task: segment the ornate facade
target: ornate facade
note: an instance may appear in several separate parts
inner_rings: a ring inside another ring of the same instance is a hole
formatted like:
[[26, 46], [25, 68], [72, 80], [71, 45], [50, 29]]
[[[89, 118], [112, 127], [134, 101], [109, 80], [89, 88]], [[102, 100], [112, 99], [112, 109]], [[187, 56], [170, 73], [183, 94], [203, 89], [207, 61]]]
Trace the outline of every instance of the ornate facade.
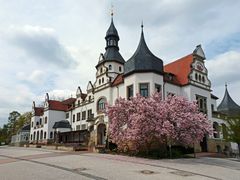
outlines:
[[[89, 81], [86, 89], [83, 93], [81, 86], [77, 88], [76, 97], [68, 99], [64, 101], [56, 101], [50, 100], [47, 93], [44, 107], [35, 107], [35, 102], [33, 105], [33, 115], [31, 125], [31, 129], [30, 142], [34, 143], [38, 142], [45, 143], [56, 141], [56, 133], [63, 133], [66, 135], [58, 141], [75, 143], [87, 138], [89, 147], [95, 148], [102, 146], [106, 143], [108, 126], [108, 118], [104, 113], [106, 103], [113, 104], [117, 97], [128, 98], [138, 93], [144, 96], [148, 96], [156, 91], [161, 92], [163, 97], [172, 94], [185, 97], [191, 101], [197, 100], [199, 105], [200, 111], [207, 114], [208, 118], [212, 123], [216, 121], [212, 115], [217, 109], [216, 103], [217, 97], [211, 94], [211, 83], [208, 77], [208, 71], [205, 65], [206, 57], [200, 44], [188, 55], [165, 65], [163, 61], [152, 53], [148, 47], [144, 37], [143, 24], [141, 28], [140, 39], [137, 49], [130, 59], [125, 60], [120, 53], [118, 43], [120, 39], [117, 30], [114, 25], [113, 19], [111, 19], [111, 23], [105, 37], [106, 42], [105, 53], [101, 53], [96, 66], [96, 78], [93, 82]], [[218, 151], [216, 141], [220, 138], [224, 146], [230, 146], [224, 140], [223, 136], [215, 137], [214, 134], [204, 138], [203, 142], [196, 149], [199, 151], [207, 151], [214, 152]], [[64, 122], [60, 127], [56, 127], [59, 121]], [[80, 134], [83, 132], [89, 132], [88, 137], [84, 134]], [[213, 145], [209, 145], [210, 141]]]

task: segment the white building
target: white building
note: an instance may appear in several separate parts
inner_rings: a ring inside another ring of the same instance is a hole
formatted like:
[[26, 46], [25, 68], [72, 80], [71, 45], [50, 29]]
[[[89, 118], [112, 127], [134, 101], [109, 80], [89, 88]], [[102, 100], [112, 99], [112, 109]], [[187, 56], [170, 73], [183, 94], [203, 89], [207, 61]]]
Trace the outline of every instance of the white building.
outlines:
[[25, 125], [19, 130], [18, 130], [17, 134], [12, 136], [11, 139], [11, 144], [14, 145], [19, 146], [23, 146], [24, 144], [28, 144], [29, 142], [30, 129], [30, 125], [28, 124], [29, 125]]
[[[108, 127], [108, 118], [104, 113], [106, 102], [113, 104], [117, 97], [128, 98], [138, 93], [144, 96], [148, 96], [156, 91], [161, 92], [164, 98], [169, 94], [173, 94], [186, 97], [188, 100], [193, 101], [197, 100], [199, 105], [200, 111], [206, 113], [210, 121], [215, 121], [212, 116], [212, 111], [217, 109], [216, 104], [217, 97], [211, 94], [211, 83], [208, 77], [208, 71], [205, 66], [205, 55], [201, 45], [197, 46], [192, 53], [168, 64], [164, 66], [161, 59], [152, 54], [145, 41], [144, 34], [142, 26], [139, 44], [135, 52], [131, 58], [126, 61], [120, 54], [118, 44], [119, 36], [112, 19], [108, 30], [105, 37], [106, 42], [105, 53], [100, 55], [96, 68], [96, 78], [93, 83], [90, 80], [84, 93], [79, 86], [76, 92], [76, 98], [71, 98], [62, 102], [50, 100], [47, 93], [44, 108], [35, 107], [35, 103], [33, 106], [33, 115], [31, 125], [31, 143], [40, 142], [44, 143], [48, 142], [52, 142], [55, 136], [53, 127], [56, 122], [66, 120], [70, 123], [71, 129], [68, 126], [59, 128], [58, 132], [64, 132], [64, 137], [61, 135], [61, 141], [65, 138], [65, 142], [81, 142], [87, 137], [89, 141], [89, 146], [96, 147], [104, 145], [106, 141], [107, 135], [106, 131]], [[208, 140], [217, 138], [213, 136], [205, 137], [198, 149], [202, 151], [217, 151], [214, 141], [210, 142], [215, 145], [208, 145]], [[81, 135], [81, 132], [89, 132], [89, 134]]]

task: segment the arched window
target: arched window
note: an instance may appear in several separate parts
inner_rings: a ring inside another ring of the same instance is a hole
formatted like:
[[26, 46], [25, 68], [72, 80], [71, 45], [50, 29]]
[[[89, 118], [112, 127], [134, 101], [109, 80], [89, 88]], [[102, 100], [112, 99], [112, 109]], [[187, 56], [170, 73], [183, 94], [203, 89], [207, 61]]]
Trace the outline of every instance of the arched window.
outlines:
[[198, 80], [198, 74], [196, 72], [195, 76], [195, 80]]
[[101, 83], [101, 79], [99, 79], [99, 86]]
[[97, 104], [97, 110], [100, 111], [106, 110], [105, 109], [106, 99], [105, 98], [101, 98], [101, 100], [100, 98]]
[[40, 139], [43, 139], [43, 130], [41, 130], [40, 133]]
[[44, 139], [46, 139], [46, 130], [44, 133]]
[[100, 73], [102, 73], [103, 69], [101, 67], [100, 69]]
[[213, 125], [213, 132], [214, 138], [219, 138], [219, 126], [217, 122], [214, 122]]
[[201, 75], [199, 73], [199, 77], [198, 78], [200, 82], [201, 80]]
[[47, 115], [45, 118], [45, 124], [47, 124]]
[[205, 79], [203, 75], [202, 78], [202, 82], [205, 83]]
[[36, 140], [36, 132], [34, 130], [33, 139], [34, 140]]
[[108, 69], [111, 70], [112, 70], [112, 65], [110, 64]]
[[102, 83], [104, 83], [104, 78], [102, 78]]
[[122, 71], [122, 67], [120, 65], [119, 67], [119, 72], [121, 72]]
[[53, 137], [53, 132], [50, 132], [50, 139], [54, 138]]

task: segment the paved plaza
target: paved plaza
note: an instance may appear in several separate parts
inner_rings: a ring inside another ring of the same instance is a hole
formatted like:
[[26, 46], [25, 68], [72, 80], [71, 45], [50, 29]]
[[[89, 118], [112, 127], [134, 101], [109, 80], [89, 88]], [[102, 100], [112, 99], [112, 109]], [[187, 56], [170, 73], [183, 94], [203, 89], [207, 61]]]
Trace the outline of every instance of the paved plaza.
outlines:
[[125, 180], [143, 180], [147, 179], [156, 180], [162, 179], [160, 180], [170, 179], [174, 180], [189, 179], [213, 179], [240, 180], [240, 162], [235, 159], [205, 158], [189, 159], [161, 160], [153, 160], [116, 155], [102, 154], [83, 152], [69, 152], [32, 148], [6, 147], [0, 147], [0, 180], [53, 180], [57, 179], [72, 180], [80, 179], [82, 180], [89, 179], [106, 180], [104, 179], [116, 180], [120, 179]]

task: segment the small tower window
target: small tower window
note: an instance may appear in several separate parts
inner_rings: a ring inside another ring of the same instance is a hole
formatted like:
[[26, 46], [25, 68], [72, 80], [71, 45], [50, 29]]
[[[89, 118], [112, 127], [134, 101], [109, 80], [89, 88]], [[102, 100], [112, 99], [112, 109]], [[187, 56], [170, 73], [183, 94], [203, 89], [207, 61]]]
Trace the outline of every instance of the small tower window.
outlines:
[[101, 79], [99, 79], [99, 86], [101, 83]]
[[102, 73], [103, 69], [101, 67], [100, 69], [100, 73]]
[[203, 75], [202, 78], [202, 82], [205, 83], [205, 79]]
[[122, 67], [120, 65], [119, 67], [119, 72], [121, 72], [122, 71]]
[[195, 80], [198, 80], [198, 76], [196, 72], [195, 76]]
[[102, 83], [104, 83], [104, 78], [102, 78]]
[[198, 78], [201, 83], [201, 75], [199, 74]]
[[109, 70], [112, 70], [112, 65], [109, 65]]

